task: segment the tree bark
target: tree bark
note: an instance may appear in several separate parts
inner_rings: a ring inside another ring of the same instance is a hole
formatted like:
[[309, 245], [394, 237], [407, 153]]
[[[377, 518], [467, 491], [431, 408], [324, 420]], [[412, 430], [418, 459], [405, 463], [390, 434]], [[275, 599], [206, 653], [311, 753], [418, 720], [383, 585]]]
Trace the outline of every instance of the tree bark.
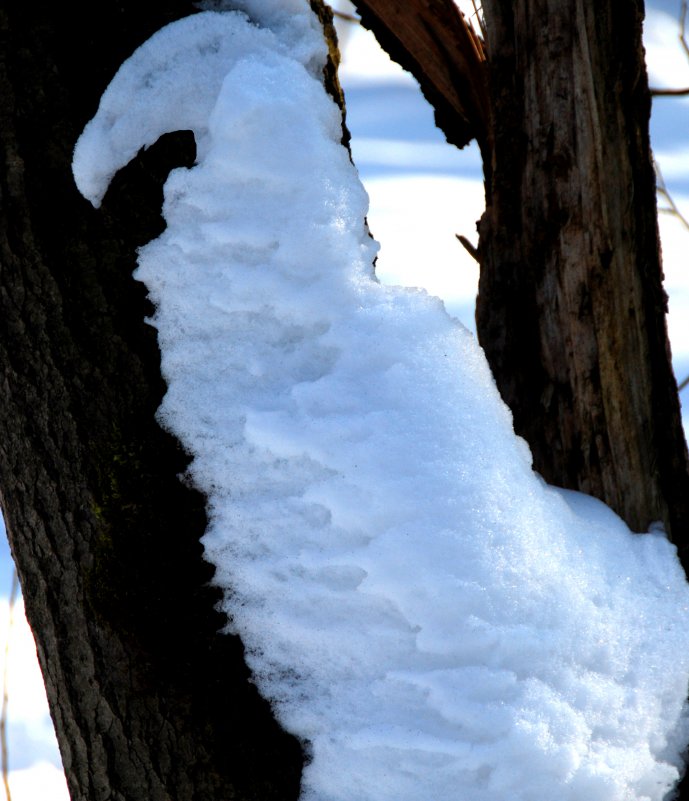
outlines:
[[[394, 59], [413, 73], [438, 112], [437, 121], [450, 142], [464, 145], [468, 132], [477, 138], [483, 155], [487, 207], [479, 228], [480, 281], [477, 302], [477, 330], [500, 391], [513, 413], [515, 430], [530, 443], [536, 470], [551, 484], [587, 492], [605, 501], [637, 532], [662, 522], [689, 567], [689, 465], [665, 322], [667, 303], [662, 285], [654, 179], [648, 131], [650, 103], [641, 39], [644, 0], [608, 0], [593, 5], [582, 0], [483, 0], [487, 37], [484, 50], [463, 45], [461, 29], [467, 26], [451, 0], [355, 0], [363, 20]], [[446, 36], [464, 55], [438, 48], [429, 55], [419, 44]], [[436, 77], [439, 71], [453, 77], [451, 92]], [[400, 35], [395, 20], [402, 5], [404, 21]]]
[[641, 44], [642, 0], [608, 0], [594, 6], [581, 0], [542, 0], [538, 3], [485, 0], [484, 6], [493, 118], [493, 157], [486, 183], [487, 209], [480, 225], [481, 276], [477, 309], [478, 332], [502, 395], [513, 411], [516, 430], [531, 444], [535, 468], [552, 484], [579, 489], [603, 499], [638, 532], [659, 520], [684, 550], [689, 526], [689, 471], [676, 385], [671, 366], [665, 321], [666, 297], [662, 286], [654, 178], [648, 131], [650, 100]]
[[220, 598], [198, 540], [205, 530], [205, 498], [179, 480], [188, 460], [177, 441], [158, 427], [154, 416], [164, 391], [155, 331], [143, 321], [152, 312], [143, 286], [132, 278], [137, 247], [161, 233], [162, 185], [171, 167], [194, 163], [195, 145], [189, 132], [164, 137], [117, 176], [100, 210], [95, 210], [77, 192], [71, 173], [72, 147], [120, 63], [159, 27], [196, 9], [186, 0], [144, 5], [130, 1], [93, 3], [8, 0], [0, 8], [0, 355], [0, 498], [43, 673], [73, 801], [125, 801], [297, 799], [304, 756], [302, 745], [281, 730], [251, 681], [239, 639], [220, 633], [227, 620], [215, 608]]

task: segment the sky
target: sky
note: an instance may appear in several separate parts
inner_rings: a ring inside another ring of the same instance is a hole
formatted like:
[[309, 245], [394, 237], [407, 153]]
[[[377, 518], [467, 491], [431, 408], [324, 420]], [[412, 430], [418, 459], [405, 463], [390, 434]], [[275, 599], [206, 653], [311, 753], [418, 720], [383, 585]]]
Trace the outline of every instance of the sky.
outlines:
[[[475, 147], [459, 152], [447, 145], [433, 124], [432, 113], [411, 78], [391, 64], [364, 32], [354, 27], [343, 31], [345, 56], [342, 77], [347, 97], [349, 127], [353, 132], [352, 151], [371, 203], [368, 219], [374, 236], [381, 241], [377, 275], [389, 283], [423, 287], [444, 298], [447, 309], [471, 329], [477, 274], [476, 265], [455, 239], [458, 232], [475, 241], [475, 224], [483, 209], [480, 162]], [[10, 757], [13, 798], [21, 800], [38, 797], [60, 801], [66, 797], [33, 651], [31, 638], [18, 606], [11, 635], [9, 679], [10, 705]], [[651, 131], [654, 149], [666, 183], [679, 208], [689, 213], [689, 99], [656, 99]], [[670, 328], [676, 372], [680, 379], [689, 374], [689, 267], [685, 262], [689, 233], [678, 219], [668, 215], [660, 215], [667, 289], [670, 296]], [[676, 41], [675, 3], [649, 3], [646, 42], [652, 86], [689, 85], [689, 63]], [[12, 571], [6, 544], [0, 552], [0, 576], [7, 576], [0, 596], [8, 596]], [[8, 616], [0, 614], [0, 644], [6, 640]]]

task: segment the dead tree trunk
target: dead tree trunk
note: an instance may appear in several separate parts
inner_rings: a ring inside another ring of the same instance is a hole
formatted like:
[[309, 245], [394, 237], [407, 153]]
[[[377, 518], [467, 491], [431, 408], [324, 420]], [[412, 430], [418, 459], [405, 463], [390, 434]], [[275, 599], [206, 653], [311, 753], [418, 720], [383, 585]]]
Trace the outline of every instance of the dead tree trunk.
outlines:
[[642, 0], [590, 4], [579, 0], [484, 0], [485, 46], [467, 45], [466, 24], [451, 0], [356, 0], [362, 19], [392, 56], [415, 75], [428, 99], [437, 108], [437, 121], [450, 142], [461, 146], [475, 136], [483, 153], [487, 209], [480, 225], [480, 281], [477, 309], [478, 334], [503, 397], [512, 410], [516, 429], [531, 445], [535, 468], [552, 484], [585, 491], [606, 501], [637, 532], [660, 520], [683, 551], [689, 544], [689, 467], [667, 337], [656, 216], [655, 184], [648, 133], [650, 102], [641, 43]]
[[480, 227], [481, 275], [477, 315], [479, 338], [491, 362], [501, 393], [513, 410], [516, 430], [531, 443], [535, 468], [554, 484], [580, 489], [606, 500], [637, 532], [660, 520], [682, 546], [689, 530], [689, 475], [676, 386], [670, 364], [656, 218], [655, 183], [648, 136], [650, 101], [641, 45], [642, 1], [590, 3], [573, 0], [550, 0], [540, 3], [484, 1], [493, 117], [493, 161], [487, 176], [487, 210]]

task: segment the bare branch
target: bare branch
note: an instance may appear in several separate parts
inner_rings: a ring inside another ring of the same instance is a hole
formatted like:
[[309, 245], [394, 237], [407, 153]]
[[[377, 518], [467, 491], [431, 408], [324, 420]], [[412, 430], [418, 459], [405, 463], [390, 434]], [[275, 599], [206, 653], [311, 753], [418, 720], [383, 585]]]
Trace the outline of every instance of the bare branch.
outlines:
[[650, 88], [650, 93], [652, 97], [673, 96], [682, 96], [689, 95], [689, 88], [675, 89], [666, 89]]
[[654, 157], [653, 161], [656, 178], [656, 185], [657, 193], [668, 203], [668, 208], [658, 208], [659, 213], [664, 213], [675, 217], [680, 220], [686, 229], [689, 230], [689, 222], [685, 216], [681, 213], [665, 184], [661, 171], [657, 162]]
[[455, 234], [458, 240], [469, 254], [476, 262], [480, 264], [480, 259], [478, 250], [467, 238], [459, 234]]

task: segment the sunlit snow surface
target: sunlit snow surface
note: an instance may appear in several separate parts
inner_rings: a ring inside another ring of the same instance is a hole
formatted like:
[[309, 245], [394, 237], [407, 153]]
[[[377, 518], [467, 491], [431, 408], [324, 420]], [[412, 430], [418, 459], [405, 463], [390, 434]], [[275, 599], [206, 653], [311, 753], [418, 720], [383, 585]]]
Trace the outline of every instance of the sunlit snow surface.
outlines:
[[499, 399], [482, 352], [471, 335], [446, 314], [440, 302], [421, 291], [382, 287], [372, 275], [375, 247], [363, 224], [368, 202], [340, 139], [339, 113], [319, 83], [324, 47], [311, 13], [298, 1], [276, 4], [247, 0], [244, 7], [262, 27], [253, 26], [243, 14], [205, 12], [162, 29], [122, 66], [76, 148], [74, 170], [78, 186], [98, 204], [112, 175], [142, 147], [169, 130], [193, 128], [200, 148], [196, 167], [173, 171], [166, 185], [166, 232], [141, 250], [137, 275], [150, 289], [168, 391], [158, 415], [195, 457], [189, 473], [209, 497], [210, 524], [204, 543], [226, 593], [225, 607], [244, 643], [258, 684], [286, 728], [310, 744], [311, 762], [304, 773], [303, 801], [543, 801], [623, 801], [662, 798], [675, 781], [688, 734], [683, 709], [689, 674], [689, 592], [673, 548], [661, 535], [635, 536], [601, 503], [548, 488], [531, 472], [529, 450], [513, 433], [509, 413]]

